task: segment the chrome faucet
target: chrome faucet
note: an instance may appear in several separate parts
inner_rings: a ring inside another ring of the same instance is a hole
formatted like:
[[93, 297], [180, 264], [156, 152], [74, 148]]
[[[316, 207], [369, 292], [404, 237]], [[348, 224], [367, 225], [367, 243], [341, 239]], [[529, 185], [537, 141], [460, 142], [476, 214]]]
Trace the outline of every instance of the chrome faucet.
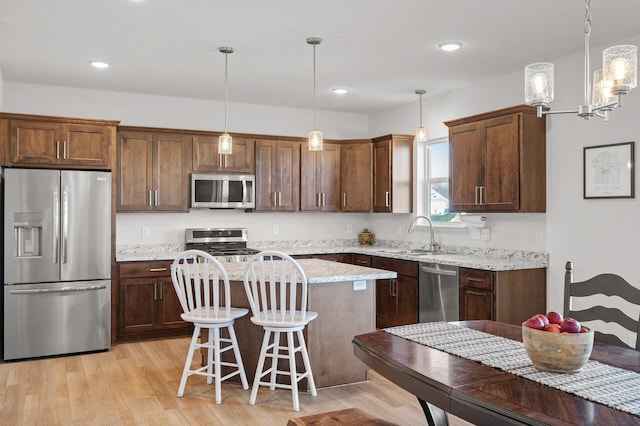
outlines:
[[430, 233], [430, 241], [429, 250], [433, 252], [437, 252], [438, 246], [435, 241], [434, 231], [433, 228], [433, 224], [430, 218], [426, 216], [419, 215], [414, 218], [410, 223], [408, 233], [412, 233], [415, 232], [415, 226], [416, 222], [420, 219], [425, 219], [429, 223]]

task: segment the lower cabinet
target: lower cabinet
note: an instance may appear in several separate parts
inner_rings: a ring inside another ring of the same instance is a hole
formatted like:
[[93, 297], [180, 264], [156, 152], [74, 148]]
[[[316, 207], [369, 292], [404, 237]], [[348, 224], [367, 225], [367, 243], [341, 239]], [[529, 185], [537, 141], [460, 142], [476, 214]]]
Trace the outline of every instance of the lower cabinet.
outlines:
[[194, 327], [180, 318], [182, 311], [178, 298], [175, 292], [170, 274], [170, 268], [171, 262], [153, 261], [155, 262], [127, 262], [118, 264], [119, 275], [118, 280], [118, 341], [139, 340], [190, 334]]
[[491, 320], [518, 325], [535, 314], [546, 312], [546, 268], [505, 271], [491, 271], [468, 268], [459, 268], [460, 290], [460, 320]]
[[394, 271], [399, 275], [394, 279], [384, 279], [376, 281], [376, 328], [383, 328], [416, 323], [418, 322], [418, 262], [372, 256], [370, 267]]
[[309, 257], [319, 259], [342, 263], [353, 264], [353, 255], [350, 253], [328, 253], [326, 254], [314, 254]]

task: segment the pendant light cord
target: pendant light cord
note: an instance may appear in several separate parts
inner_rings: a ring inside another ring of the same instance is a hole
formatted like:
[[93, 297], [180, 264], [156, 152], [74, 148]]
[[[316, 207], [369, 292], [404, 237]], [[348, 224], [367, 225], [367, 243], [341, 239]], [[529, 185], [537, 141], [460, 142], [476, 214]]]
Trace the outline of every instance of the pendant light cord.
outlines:
[[313, 77], [314, 109], [314, 130], [317, 130], [317, 123], [316, 108], [317, 110], [316, 103], [316, 46], [317, 45], [313, 44]]
[[228, 92], [228, 78], [227, 80], [228, 72], [228, 52], [225, 52], [225, 108], [224, 119], [225, 135], [227, 132], [227, 112]]
[[420, 118], [419, 123], [420, 121], [420, 127], [423, 127], [422, 120], [423, 113], [422, 110], [422, 93], [419, 94], [420, 106]]
[[585, 72], [584, 81], [584, 97], [585, 95], [584, 105], [590, 105], [591, 101], [590, 66], [590, 52], [589, 54], [590, 46], [591, 21], [590, 4], [590, 0], [585, 0], [585, 23], [584, 27], [585, 35], [585, 49], [584, 68]]

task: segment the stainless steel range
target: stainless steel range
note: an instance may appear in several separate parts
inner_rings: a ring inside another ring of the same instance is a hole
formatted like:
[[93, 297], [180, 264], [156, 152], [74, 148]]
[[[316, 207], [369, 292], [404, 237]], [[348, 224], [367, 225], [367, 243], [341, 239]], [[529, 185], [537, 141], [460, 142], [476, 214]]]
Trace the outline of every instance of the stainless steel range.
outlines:
[[185, 243], [186, 249], [196, 249], [204, 251], [216, 257], [218, 261], [235, 262], [246, 261], [253, 255], [260, 251], [247, 247], [247, 228], [191, 228], [185, 230]]

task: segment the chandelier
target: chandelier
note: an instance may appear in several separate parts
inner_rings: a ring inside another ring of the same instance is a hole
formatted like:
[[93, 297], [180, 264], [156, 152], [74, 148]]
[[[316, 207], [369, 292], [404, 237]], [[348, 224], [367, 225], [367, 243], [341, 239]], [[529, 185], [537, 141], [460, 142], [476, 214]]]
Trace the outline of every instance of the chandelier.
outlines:
[[415, 139], [418, 142], [427, 142], [427, 137], [426, 130], [422, 123], [422, 115], [423, 117], [422, 108], [422, 97], [426, 92], [426, 90], [420, 89], [414, 91], [419, 95], [420, 103], [420, 109], [419, 126], [416, 130], [416, 134]]
[[525, 102], [537, 108], [537, 116], [541, 118], [543, 114], [560, 114], [573, 113], [587, 120], [596, 117], [602, 118], [608, 121], [610, 111], [622, 106], [622, 96], [628, 94], [637, 84], [637, 47], [632, 45], [624, 45], [609, 47], [603, 51], [603, 67], [593, 73], [593, 86], [591, 82], [589, 47], [591, 28], [590, 0], [585, 0], [585, 7], [584, 42], [585, 46], [584, 61], [584, 104], [572, 110], [564, 110], [552, 111], [547, 108], [548, 103], [554, 100], [554, 66], [550, 63], [536, 63], [525, 66]]

